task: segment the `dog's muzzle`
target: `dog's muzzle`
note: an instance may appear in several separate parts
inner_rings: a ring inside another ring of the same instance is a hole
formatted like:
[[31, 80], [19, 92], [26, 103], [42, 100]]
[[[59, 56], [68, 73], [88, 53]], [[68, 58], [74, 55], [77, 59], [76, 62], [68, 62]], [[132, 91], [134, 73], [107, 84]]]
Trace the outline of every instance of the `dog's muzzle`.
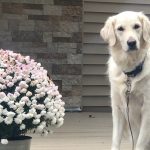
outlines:
[[137, 45], [136, 40], [128, 40], [127, 43], [128, 47], [128, 51], [138, 50], [137, 49]]

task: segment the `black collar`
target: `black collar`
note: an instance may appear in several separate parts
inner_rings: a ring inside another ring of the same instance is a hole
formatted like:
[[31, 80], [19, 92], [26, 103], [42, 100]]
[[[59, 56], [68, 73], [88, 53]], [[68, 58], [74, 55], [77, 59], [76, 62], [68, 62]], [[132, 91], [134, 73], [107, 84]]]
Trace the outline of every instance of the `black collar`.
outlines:
[[135, 67], [135, 69], [129, 72], [123, 72], [129, 77], [134, 77], [138, 75], [138, 74], [142, 72], [144, 63], [145, 61], [145, 57], [144, 59], [139, 65]]

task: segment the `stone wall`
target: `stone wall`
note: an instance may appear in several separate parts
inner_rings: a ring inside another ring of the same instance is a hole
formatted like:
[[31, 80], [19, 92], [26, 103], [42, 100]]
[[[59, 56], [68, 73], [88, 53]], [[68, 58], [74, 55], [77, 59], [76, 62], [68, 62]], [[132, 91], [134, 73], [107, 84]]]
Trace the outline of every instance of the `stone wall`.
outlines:
[[82, 72], [81, 68], [82, 60], [82, 0], [0, 0], [0, 46], [1, 48], [14, 50], [15, 52], [19, 52], [25, 55], [29, 55], [34, 58], [38, 61], [42, 63], [49, 73], [57, 85], [58, 85], [61, 92], [66, 103], [66, 107], [76, 107], [80, 106], [81, 100], [81, 95], [82, 87], [81, 82]]

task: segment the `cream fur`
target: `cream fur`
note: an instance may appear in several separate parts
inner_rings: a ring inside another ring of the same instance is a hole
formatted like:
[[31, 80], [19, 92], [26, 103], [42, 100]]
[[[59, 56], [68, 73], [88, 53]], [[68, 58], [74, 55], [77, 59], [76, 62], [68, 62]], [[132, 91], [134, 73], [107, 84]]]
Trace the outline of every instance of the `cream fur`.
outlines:
[[[141, 73], [135, 77], [131, 78], [132, 84], [130, 102], [129, 108], [130, 112], [129, 114], [134, 137], [135, 145], [135, 150], [150, 150], [150, 46], [149, 42], [150, 36], [150, 22], [146, 16], [142, 13], [138, 12], [134, 12], [128, 11], [129, 12], [124, 12], [117, 15], [109, 18], [106, 22], [104, 26], [101, 31], [101, 35], [105, 41], [109, 42], [110, 57], [108, 63], [108, 70], [109, 78], [111, 85], [111, 98], [113, 121], [113, 131], [112, 146], [112, 150], [120, 150], [120, 145], [122, 137], [124, 130], [126, 133], [130, 133], [128, 129], [128, 125], [126, 116], [126, 112], [127, 102], [125, 97], [125, 93], [127, 88], [125, 83], [128, 77], [122, 71], [131, 71], [145, 58], [143, 69]], [[128, 46], [126, 43], [129, 38], [132, 38], [136, 40], [138, 50], [128, 51]], [[126, 29], [121, 34], [117, 29], [118, 26], [122, 26]], [[133, 29], [133, 25], [138, 23], [141, 27], [137, 30]]]

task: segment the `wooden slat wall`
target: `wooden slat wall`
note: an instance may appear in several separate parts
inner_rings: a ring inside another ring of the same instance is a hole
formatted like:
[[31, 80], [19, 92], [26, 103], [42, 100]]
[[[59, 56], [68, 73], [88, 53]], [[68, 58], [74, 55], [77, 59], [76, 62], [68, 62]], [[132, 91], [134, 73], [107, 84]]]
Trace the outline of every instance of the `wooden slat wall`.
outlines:
[[104, 23], [108, 17], [120, 12], [128, 10], [135, 11], [141, 11], [148, 15], [149, 17], [150, 13], [150, 1], [146, 0], [141, 0], [143, 1], [137, 0], [84, 0], [84, 11], [83, 15], [84, 27], [83, 38], [84, 36], [83, 43], [83, 96], [82, 100], [83, 102], [82, 106], [107, 106], [110, 104], [109, 91], [109, 83], [106, 74], [107, 70], [107, 66], [106, 64], [109, 56], [109, 52], [106, 44], [102, 39], [99, 34], [100, 29], [103, 27]]

